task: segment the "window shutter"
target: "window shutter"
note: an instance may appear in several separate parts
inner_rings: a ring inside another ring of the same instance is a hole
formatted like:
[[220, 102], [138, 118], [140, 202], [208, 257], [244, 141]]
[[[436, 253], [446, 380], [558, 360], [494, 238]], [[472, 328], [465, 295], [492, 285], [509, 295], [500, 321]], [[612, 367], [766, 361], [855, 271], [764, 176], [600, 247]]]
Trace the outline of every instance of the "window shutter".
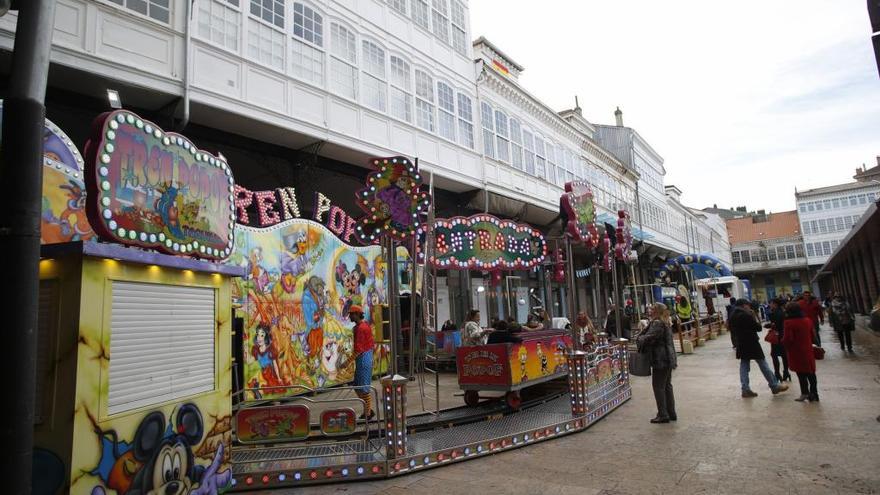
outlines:
[[111, 415], [144, 406], [157, 404], [215, 389], [215, 289], [207, 288], [125, 282], [113, 282], [112, 295], [108, 411]]

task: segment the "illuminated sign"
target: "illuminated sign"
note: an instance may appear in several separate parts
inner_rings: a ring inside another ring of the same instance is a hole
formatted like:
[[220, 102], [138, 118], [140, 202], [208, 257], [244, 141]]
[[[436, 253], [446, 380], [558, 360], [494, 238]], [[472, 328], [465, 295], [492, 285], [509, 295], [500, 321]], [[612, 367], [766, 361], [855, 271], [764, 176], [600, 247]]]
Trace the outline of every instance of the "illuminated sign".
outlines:
[[235, 217], [233, 200], [234, 182], [231, 170], [225, 160], [199, 149], [186, 138], [178, 134], [164, 131], [155, 124], [124, 109], [100, 115], [93, 124], [93, 133], [86, 145], [87, 214], [92, 227], [99, 236], [107, 240], [148, 249], [215, 260], [225, 259], [232, 251]]
[[414, 235], [420, 224], [422, 215], [427, 212], [431, 199], [427, 193], [420, 191], [422, 180], [416, 165], [404, 157], [374, 158], [369, 162], [377, 170], [368, 174], [366, 187], [356, 193], [356, 201], [365, 213], [356, 228], [361, 241], [368, 244], [373, 243], [382, 236], [389, 235], [398, 240], [405, 240]]
[[486, 214], [479, 214], [469, 217], [456, 217], [444, 220], [439, 218], [434, 225], [434, 235], [435, 239], [434, 254], [430, 261], [436, 268], [469, 269], [530, 269], [542, 262], [547, 254], [547, 244], [542, 234], [531, 226], [500, 219]]
[[596, 209], [592, 191], [587, 181], [574, 181], [565, 184], [565, 193], [561, 196], [560, 203], [563, 219], [566, 223], [566, 232], [573, 242], [585, 245], [588, 249], [599, 245], [599, 234], [596, 225]]
[[[300, 218], [300, 211], [297, 199], [296, 190], [292, 187], [278, 188], [272, 191], [251, 191], [236, 184], [234, 194], [234, 198], [237, 220], [238, 224], [261, 228], [267, 228], [294, 219]], [[329, 198], [319, 192], [314, 197], [313, 220], [323, 224], [346, 243], [352, 244], [358, 221], [351, 217], [341, 208], [332, 204]]]
[[624, 210], [619, 210], [616, 231], [615, 256], [618, 260], [627, 261], [632, 247], [633, 240], [630, 215]]

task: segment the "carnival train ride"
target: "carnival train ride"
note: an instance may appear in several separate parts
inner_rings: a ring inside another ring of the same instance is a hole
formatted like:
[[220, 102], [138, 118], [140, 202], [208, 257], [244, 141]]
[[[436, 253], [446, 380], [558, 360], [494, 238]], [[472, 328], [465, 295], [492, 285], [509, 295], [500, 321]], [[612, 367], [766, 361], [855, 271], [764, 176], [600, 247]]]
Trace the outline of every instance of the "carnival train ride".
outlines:
[[[39, 388], [49, 398], [38, 404], [34, 464], [45, 492], [100, 495], [181, 491], [199, 495], [395, 476], [500, 452], [583, 430], [630, 398], [626, 339], [608, 341], [602, 333], [587, 347], [567, 328], [521, 333], [514, 343], [457, 347], [455, 375], [439, 368], [436, 271], [471, 270], [491, 273], [541, 267], [549, 252], [543, 234], [532, 227], [484, 214], [436, 220], [416, 164], [401, 156], [373, 160], [364, 189], [355, 193], [365, 215], [355, 220], [319, 192], [310, 218], [302, 218], [294, 187], [252, 192], [236, 184], [227, 160], [124, 109], [97, 117], [83, 157], [59, 128], [47, 122], [41, 275]], [[615, 237], [599, 238], [590, 188], [580, 182], [569, 186], [563, 200], [569, 222], [568, 260], [557, 250], [555, 269], [560, 280], [574, 286], [571, 241], [599, 250], [606, 268], [629, 254], [628, 215], [621, 211]], [[352, 338], [352, 313], [372, 324], [373, 349]], [[410, 308], [401, 315], [402, 296]], [[569, 291], [571, 312], [577, 307]]]

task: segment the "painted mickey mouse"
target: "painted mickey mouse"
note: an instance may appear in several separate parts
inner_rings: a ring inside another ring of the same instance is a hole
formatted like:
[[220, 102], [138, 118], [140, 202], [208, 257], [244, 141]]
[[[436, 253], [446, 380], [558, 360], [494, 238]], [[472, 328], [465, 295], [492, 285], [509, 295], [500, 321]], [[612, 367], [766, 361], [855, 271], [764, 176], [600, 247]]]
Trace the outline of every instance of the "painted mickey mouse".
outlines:
[[201, 465], [197, 469], [192, 448], [201, 441], [203, 434], [203, 422], [200, 411], [194, 404], [184, 404], [178, 409], [172, 431], [167, 434], [164, 414], [157, 411], [146, 416], [138, 427], [133, 443], [134, 457], [144, 465], [138, 472], [133, 480], [127, 495], [146, 495], [150, 494], [177, 495], [190, 494], [201, 475]]

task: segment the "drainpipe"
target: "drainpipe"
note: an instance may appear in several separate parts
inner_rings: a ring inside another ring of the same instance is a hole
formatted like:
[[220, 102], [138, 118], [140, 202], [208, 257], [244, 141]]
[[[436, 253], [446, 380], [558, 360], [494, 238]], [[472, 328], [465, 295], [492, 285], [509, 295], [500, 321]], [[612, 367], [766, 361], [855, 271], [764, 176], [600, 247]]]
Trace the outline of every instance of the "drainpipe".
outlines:
[[190, 69], [191, 57], [192, 35], [191, 29], [192, 11], [192, 7], [195, 0], [185, 0], [185, 18], [184, 33], [185, 45], [184, 50], [185, 54], [183, 78], [183, 117], [176, 127], [177, 131], [183, 131], [188, 124], [190, 119]]
[[[489, 197], [488, 186], [485, 163], [485, 153], [484, 155], [485, 146], [482, 140], [482, 118], [480, 88], [480, 81], [485, 79], [485, 75], [482, 68], [481, 68], [479, 77], [477, 79], [475, 84], [476, 104], [475, 114], [480, 116], [480, 125], [478, 129], [475, 129], [475, 143], [477, 143], [476, 136], [480, 136], [480, 142], [483, 146], [483, 151], [480, 152], [481, 160], [482, 179], [484, 194], [484, 213], [488, 213], [489, 207]], [[485, 65], [485, 62], [480, 61], [481, 65]]]

